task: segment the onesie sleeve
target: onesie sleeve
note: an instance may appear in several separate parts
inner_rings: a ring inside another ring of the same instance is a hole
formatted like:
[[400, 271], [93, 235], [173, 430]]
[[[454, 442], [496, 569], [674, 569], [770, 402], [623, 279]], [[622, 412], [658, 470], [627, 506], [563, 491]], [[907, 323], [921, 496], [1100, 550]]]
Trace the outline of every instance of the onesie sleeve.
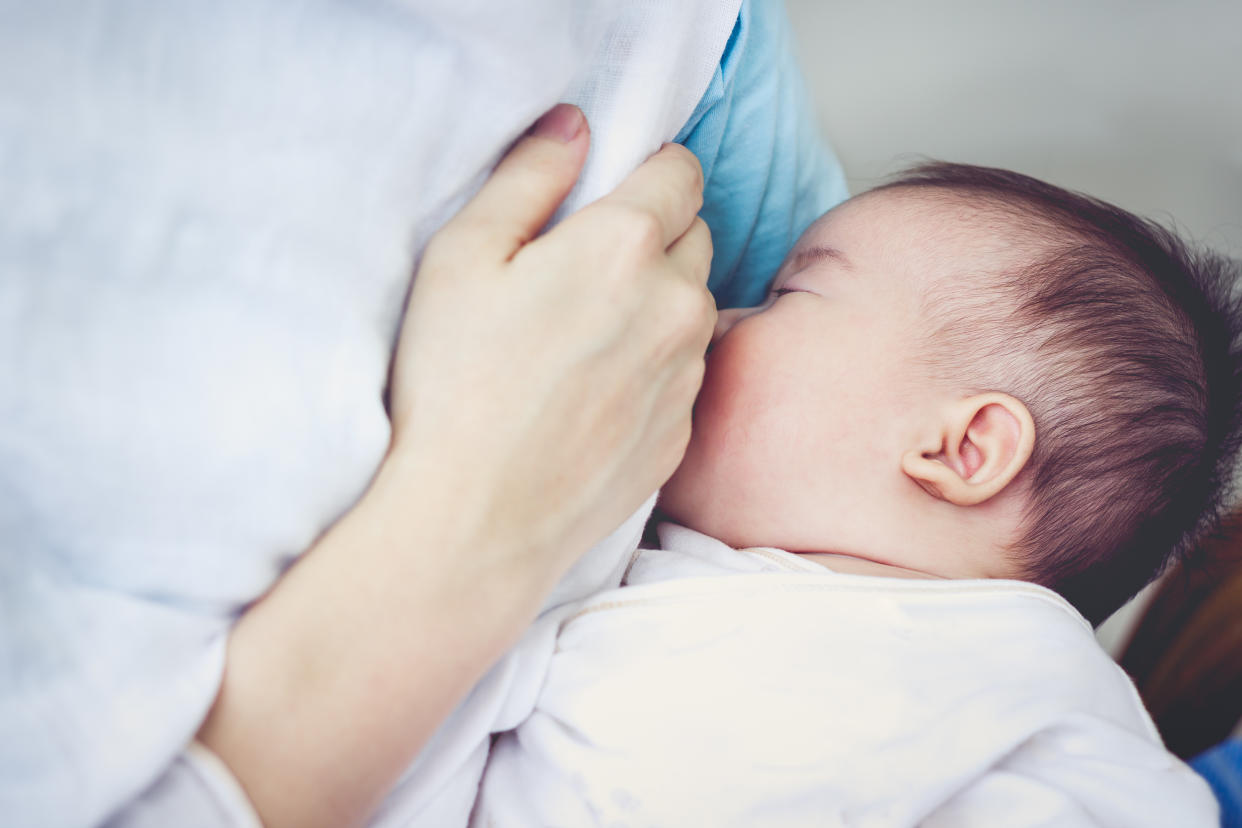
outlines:
[[710, 228], [715, 252], [708, 284], [721, 308], [759, 304], [787, 251], [811, 222], [849, 196], [840, 163], [818, 132], [814, 111], [797, 65], [791, 29], [782, 3], [771, 0], [744, 0], [735, 26], [709, 88], [676, 140], [692, 150], [702, 163], [705, 177], [704, 206], [700, 213]]

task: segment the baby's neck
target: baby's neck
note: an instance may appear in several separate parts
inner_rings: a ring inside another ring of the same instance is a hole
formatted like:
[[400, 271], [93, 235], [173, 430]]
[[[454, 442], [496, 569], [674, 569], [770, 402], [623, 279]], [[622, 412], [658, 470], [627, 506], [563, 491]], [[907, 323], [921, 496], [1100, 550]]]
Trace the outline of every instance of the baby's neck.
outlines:
[[834, 553], [803, 553], [799, 555], [831, 570], [844, 574], [850, 574], [913, 579], [942, 579], [941, 576], [893, 565], [878, 562], [863, 558]]

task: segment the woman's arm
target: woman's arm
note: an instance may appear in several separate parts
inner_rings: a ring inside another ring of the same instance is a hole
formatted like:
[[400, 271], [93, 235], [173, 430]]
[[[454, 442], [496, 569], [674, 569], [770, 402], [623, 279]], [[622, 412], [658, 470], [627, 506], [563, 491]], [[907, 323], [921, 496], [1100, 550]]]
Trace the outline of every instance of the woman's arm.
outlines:
[[637, 507], [674, 469], [688, 440], [691, 408], [715, 314], [704, 285], [710, 259], [709, 233], [696, 215], [701, 202], [702, 176], [690, 152], [666, 146], [612, 193], [531, 242], [575, 182], [588, 148], [585, 122], [576, 108], [561, 106], [551, 111], [509, 154], [483, 189], [430, 243], [419, 268], [392, 376], [393, 438], [389, 454], [367, 493], [239, 622], [230, 639], [223, 687], [198, 737], [230, 766], [268, 826], [361, 823], [468, 689], [521, 633], [550, 589], [575, 559]]

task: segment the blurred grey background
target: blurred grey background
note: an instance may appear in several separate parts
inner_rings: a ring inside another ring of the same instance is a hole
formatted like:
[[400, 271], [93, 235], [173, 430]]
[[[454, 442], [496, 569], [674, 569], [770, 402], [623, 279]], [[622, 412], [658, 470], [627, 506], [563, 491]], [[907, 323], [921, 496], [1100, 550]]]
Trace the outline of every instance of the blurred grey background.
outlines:
[[800, 58], [824, 133], [838, 152], [855, 193], [921, 156], [1006, 167], [1089, 193], [1165, 223], [1172, 221], [1190, 237], [1242, 258], [1242, 0], [1136, 0], [1050, 0], [1043, 2], [968, 0], [846, 2], [787, 0]]

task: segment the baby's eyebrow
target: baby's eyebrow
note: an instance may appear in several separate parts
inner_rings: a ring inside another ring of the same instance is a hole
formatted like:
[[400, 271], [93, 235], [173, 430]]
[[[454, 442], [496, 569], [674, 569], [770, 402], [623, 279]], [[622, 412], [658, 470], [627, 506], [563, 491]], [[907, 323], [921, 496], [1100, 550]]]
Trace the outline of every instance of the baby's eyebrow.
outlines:
[[853, 265], [843, 252], [833, 247], [822, 245], [814, 245], [802, 249], [795, 252], [790, 263], [789, 272], [795, 272], [822, 260], [829, 259], [837, 262], [847, 269], [853, 269]]

